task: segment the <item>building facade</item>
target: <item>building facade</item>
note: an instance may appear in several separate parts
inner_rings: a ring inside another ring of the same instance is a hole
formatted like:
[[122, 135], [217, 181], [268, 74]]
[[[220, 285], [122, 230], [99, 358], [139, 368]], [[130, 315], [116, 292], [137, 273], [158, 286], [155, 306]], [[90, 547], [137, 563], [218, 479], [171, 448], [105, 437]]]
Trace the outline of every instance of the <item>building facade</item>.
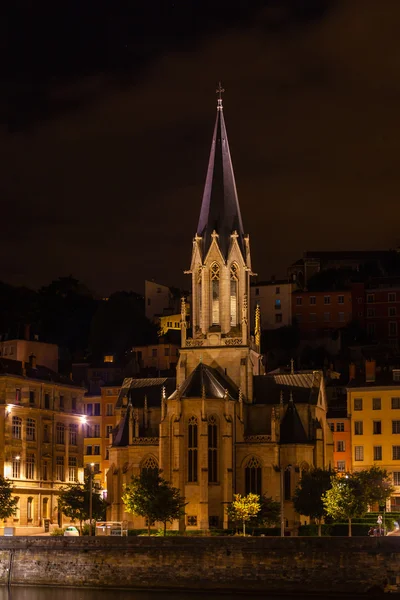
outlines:
[[290, 326], [292, 323], [292, 293], [296, 288], [296, 284], [285, 280], [273, 280], [261, 282], [252, 283], [250, 289], [251, 319], [254, 323], [256, 307], [259, 306], [260, 310], [261, 330], [276, 329], [285, 326]]
[[121, 500], [123, 485], [144, 468], [161, 467], [164, 477], [180, 490], [187, 503], [185, 517], [173, 528], [205, 529], [228, 526], [226, 507], [235, 492], [265, 494], [279, 500], [281, 496], [281, 483], [284, 490], [285, 526], [293, 531], [301, 518], [294, 513], [291, 496], [303, 469], [331, 465], [333, 456], [332, 435], [326, 420], [326, 396], [322, 373], [316, 372], [264, 375], [260, 351], [260, 321], [257, 313], [254, 331], [250, 328], [250, 279], [252, 272], [249, 236], [244, 233], [229, 148], [221, 100], [219, 100], [206, 181], [197, 231], [193, 241], [191, 263], [188, 272], [191, 278], [191, 328], [187, 327], [185, 299], [181, 305], [181, 343], [175, 381], [170, 379], [139, 380], [129, 379], [125, 381], [116, 405], [118, 423], [110, 450], [110, 465], [108, 477], [109, 520], [128, 520], [128, 527], [144, 527], [144, 520], [128, 514]]
[[292, 297], [292, 309], [293, 321], [297, 323], [302, 337], [311, 338], [320, 336], [325, 332], [330, 332], [334, 330], [342, 328], [352, 321], [353, 316], [352, 311], [353, 304], [351, 291], [347, 290], [341, 291], [333, 291], [325, 292], [317, 291], [313, 292], [309, 291], [294, 291]]
[[399, 511], [400, 507], [400, 370], [386, 371], [377, 371], [374, 359], [366, 362], [365, 372], [356, 376], [355, 370], [347, 387], [347, 409], [351, 424], [351, 442], [352, 470], [356, 471], [368, 468], [375, 465], [387, 470], [391, 475], [395, 491], [390, 501], [390, 509]]
[[18, 507], [17, 514], [6, 521], [4, 525], [15, 526], [18, 533], [30, 532], [35, 527], [42, 531], [46, 519], [51, 523], [61, 525], [70, 521], [57, 510], [57, 496], [59, 488], [64, 484], [83, 480], [83, 447], [84, 427], [82, 418], [84, 389], [75, 384], [68, 378], [58, 374], [41, 365], [23, 363], [3, 358], [0, 361], [0, 472], [11, 481], [14, 487], [14, 494], [18, 499]]

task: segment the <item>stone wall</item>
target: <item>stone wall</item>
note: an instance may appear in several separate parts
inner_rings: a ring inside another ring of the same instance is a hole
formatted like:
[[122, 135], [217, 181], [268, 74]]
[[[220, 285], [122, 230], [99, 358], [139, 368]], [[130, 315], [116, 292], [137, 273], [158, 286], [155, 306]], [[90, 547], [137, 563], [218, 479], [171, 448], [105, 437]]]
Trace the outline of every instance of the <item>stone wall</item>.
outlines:
[[324, 595], [328, 593], [371, 594], [371, 590], [396, 589], [400, 560], [399, 540], [395, 537], [375, 538], [211, 538], [168, 537], [164, 538], [25, 538], [0, 538], [0, 585], [34, 585], [145, 588], [150, 589], [217, 589], [287, 593], [306, 592]]

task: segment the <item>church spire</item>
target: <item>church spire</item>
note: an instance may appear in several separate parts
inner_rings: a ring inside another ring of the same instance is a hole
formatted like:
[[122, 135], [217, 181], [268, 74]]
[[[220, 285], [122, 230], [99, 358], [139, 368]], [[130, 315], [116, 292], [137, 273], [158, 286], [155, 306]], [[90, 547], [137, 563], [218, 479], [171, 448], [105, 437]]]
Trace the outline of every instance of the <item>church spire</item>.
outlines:
[[212, 235], [214, 231], [218, 234], [218, 244], [225, 259], [228, 253], [232, 235], [235, 231], [238, 236], [237, 241], [244, 256], [244, 233], [231, 158], [223, 113], [222, 98], [223, 89], [220, 82], [217, 91], [218, 96], [217, 105], [217, 114], [212, 143], [199, 221], [196, 234], [202, 237], [203, 259], [207, 253], [212, 241]]

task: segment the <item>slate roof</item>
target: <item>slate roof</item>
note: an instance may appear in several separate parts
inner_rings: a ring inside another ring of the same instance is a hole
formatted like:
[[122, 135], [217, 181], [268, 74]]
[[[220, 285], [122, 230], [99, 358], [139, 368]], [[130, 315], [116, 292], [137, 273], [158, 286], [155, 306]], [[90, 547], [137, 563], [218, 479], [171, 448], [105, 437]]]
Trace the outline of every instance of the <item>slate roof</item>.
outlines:
[[197, 230], [197, 234], [203, 238], [203, 257], [207, 253], [212, 241], [211, 235], [215, 229], [219, 236], [218, 241], [222, 254], [226, 259], [231, 241], [230, 235], [236, 230], [238, 237], [238, 243], [244, 257], [244, 232], [236, 187], [227, 134], [223, 115], [222, 104], [218, 108], [210, 155], [206, 180]]
[[176, 384], [176, 378], [165, 377], [161, 378], [143, 378], [139, 379], [131, 378], [125, 378], [115, 407], [119, 408], [123, 406], [123, 399], [129, 397], [130, 401], [134, 407], [143, 407], [144, 403], [144, 398], [146, 395], [148, 407], [161, 407], [161, 402], [162, 388], [165, 387], [166, 397], [167, 397], [175, 390]]
[[75, 381], [71, 380], [68, 376], [58, 373], [43, 365], [37, 365], [36, 368], [31, 367], [29, 363], [25, 363], [25, 372], [22, 362], [1, 357], [0, 360], [0, 376], [5, 376], [9, 375], [14, 376], [25, 377], [29, 379], [60, 384], [77, 388], [81, 388], [84, 387], [80, 385]]
[[[235, 400], [238, 399], [238, 389], [231, 382], [215, 369], [200, 362], [198, 365], [187, 378], [182, 385], [179, 391], [180, 398], [201, 398], [204, 390], [206, 398], [223, 398], [227, 389], [228, 397]], [[176, 391], [171, 395], [171, 399], [175, 398], [178, 392]]]
[[283, 392], [284, 402], [287, 402], [291, 392], [295, 403], [306, 403], [317, 404], [322, 377], [322, 372], [318, 371], [302, 371], [304, 372], [266, 375], [255, 376], [253, 381], [254, 383], [254, 404], [279, 404], [280, 400], [281, 392]]
[[290, 399], [287, 409], [280, 426], [280, 443], [283, 444], [304, 443], [308, 443], [308, 439], [301, 420], [295, 405], [293, 401]]
[[115, 436], [113, 436], [113, 446], [127, 446], [129, 443], [129, 420], [132, 409], [132, 406], [129, 404], [125, 413], [121, 421], [118, 426]]

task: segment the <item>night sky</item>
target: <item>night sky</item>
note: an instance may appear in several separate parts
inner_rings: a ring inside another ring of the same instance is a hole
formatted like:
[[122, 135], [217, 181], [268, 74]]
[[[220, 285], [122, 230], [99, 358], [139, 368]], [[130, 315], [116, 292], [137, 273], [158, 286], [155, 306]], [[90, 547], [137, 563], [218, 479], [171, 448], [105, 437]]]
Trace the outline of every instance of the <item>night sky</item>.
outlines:
[[245, 231], [250, 234], [253, 268], [261, 278], [284, 275], [287, 266], [306, 250], [383, 249], [399, 245], [400, 131], [400, 2], [396, 0], [290, 0], [227, 2], [194, 0], [145, 2], [154, 12], [131, 15], [127, 7], [140, 2], [52, 3], [38, 12], [37, 3], [17, 2], [6, 24], [7, 71], [2, 83], [0, 149], [0, 194], [2, 209], [0, 279], [11, 284], [38, 287], [70, 273], [102, 296], [118, 289], [142, 291], [145, 278], [187, 287], [192, 241], [196, 230], [216, 111], [216, 85], [220, 79], [225, 89], [224, 111]]

